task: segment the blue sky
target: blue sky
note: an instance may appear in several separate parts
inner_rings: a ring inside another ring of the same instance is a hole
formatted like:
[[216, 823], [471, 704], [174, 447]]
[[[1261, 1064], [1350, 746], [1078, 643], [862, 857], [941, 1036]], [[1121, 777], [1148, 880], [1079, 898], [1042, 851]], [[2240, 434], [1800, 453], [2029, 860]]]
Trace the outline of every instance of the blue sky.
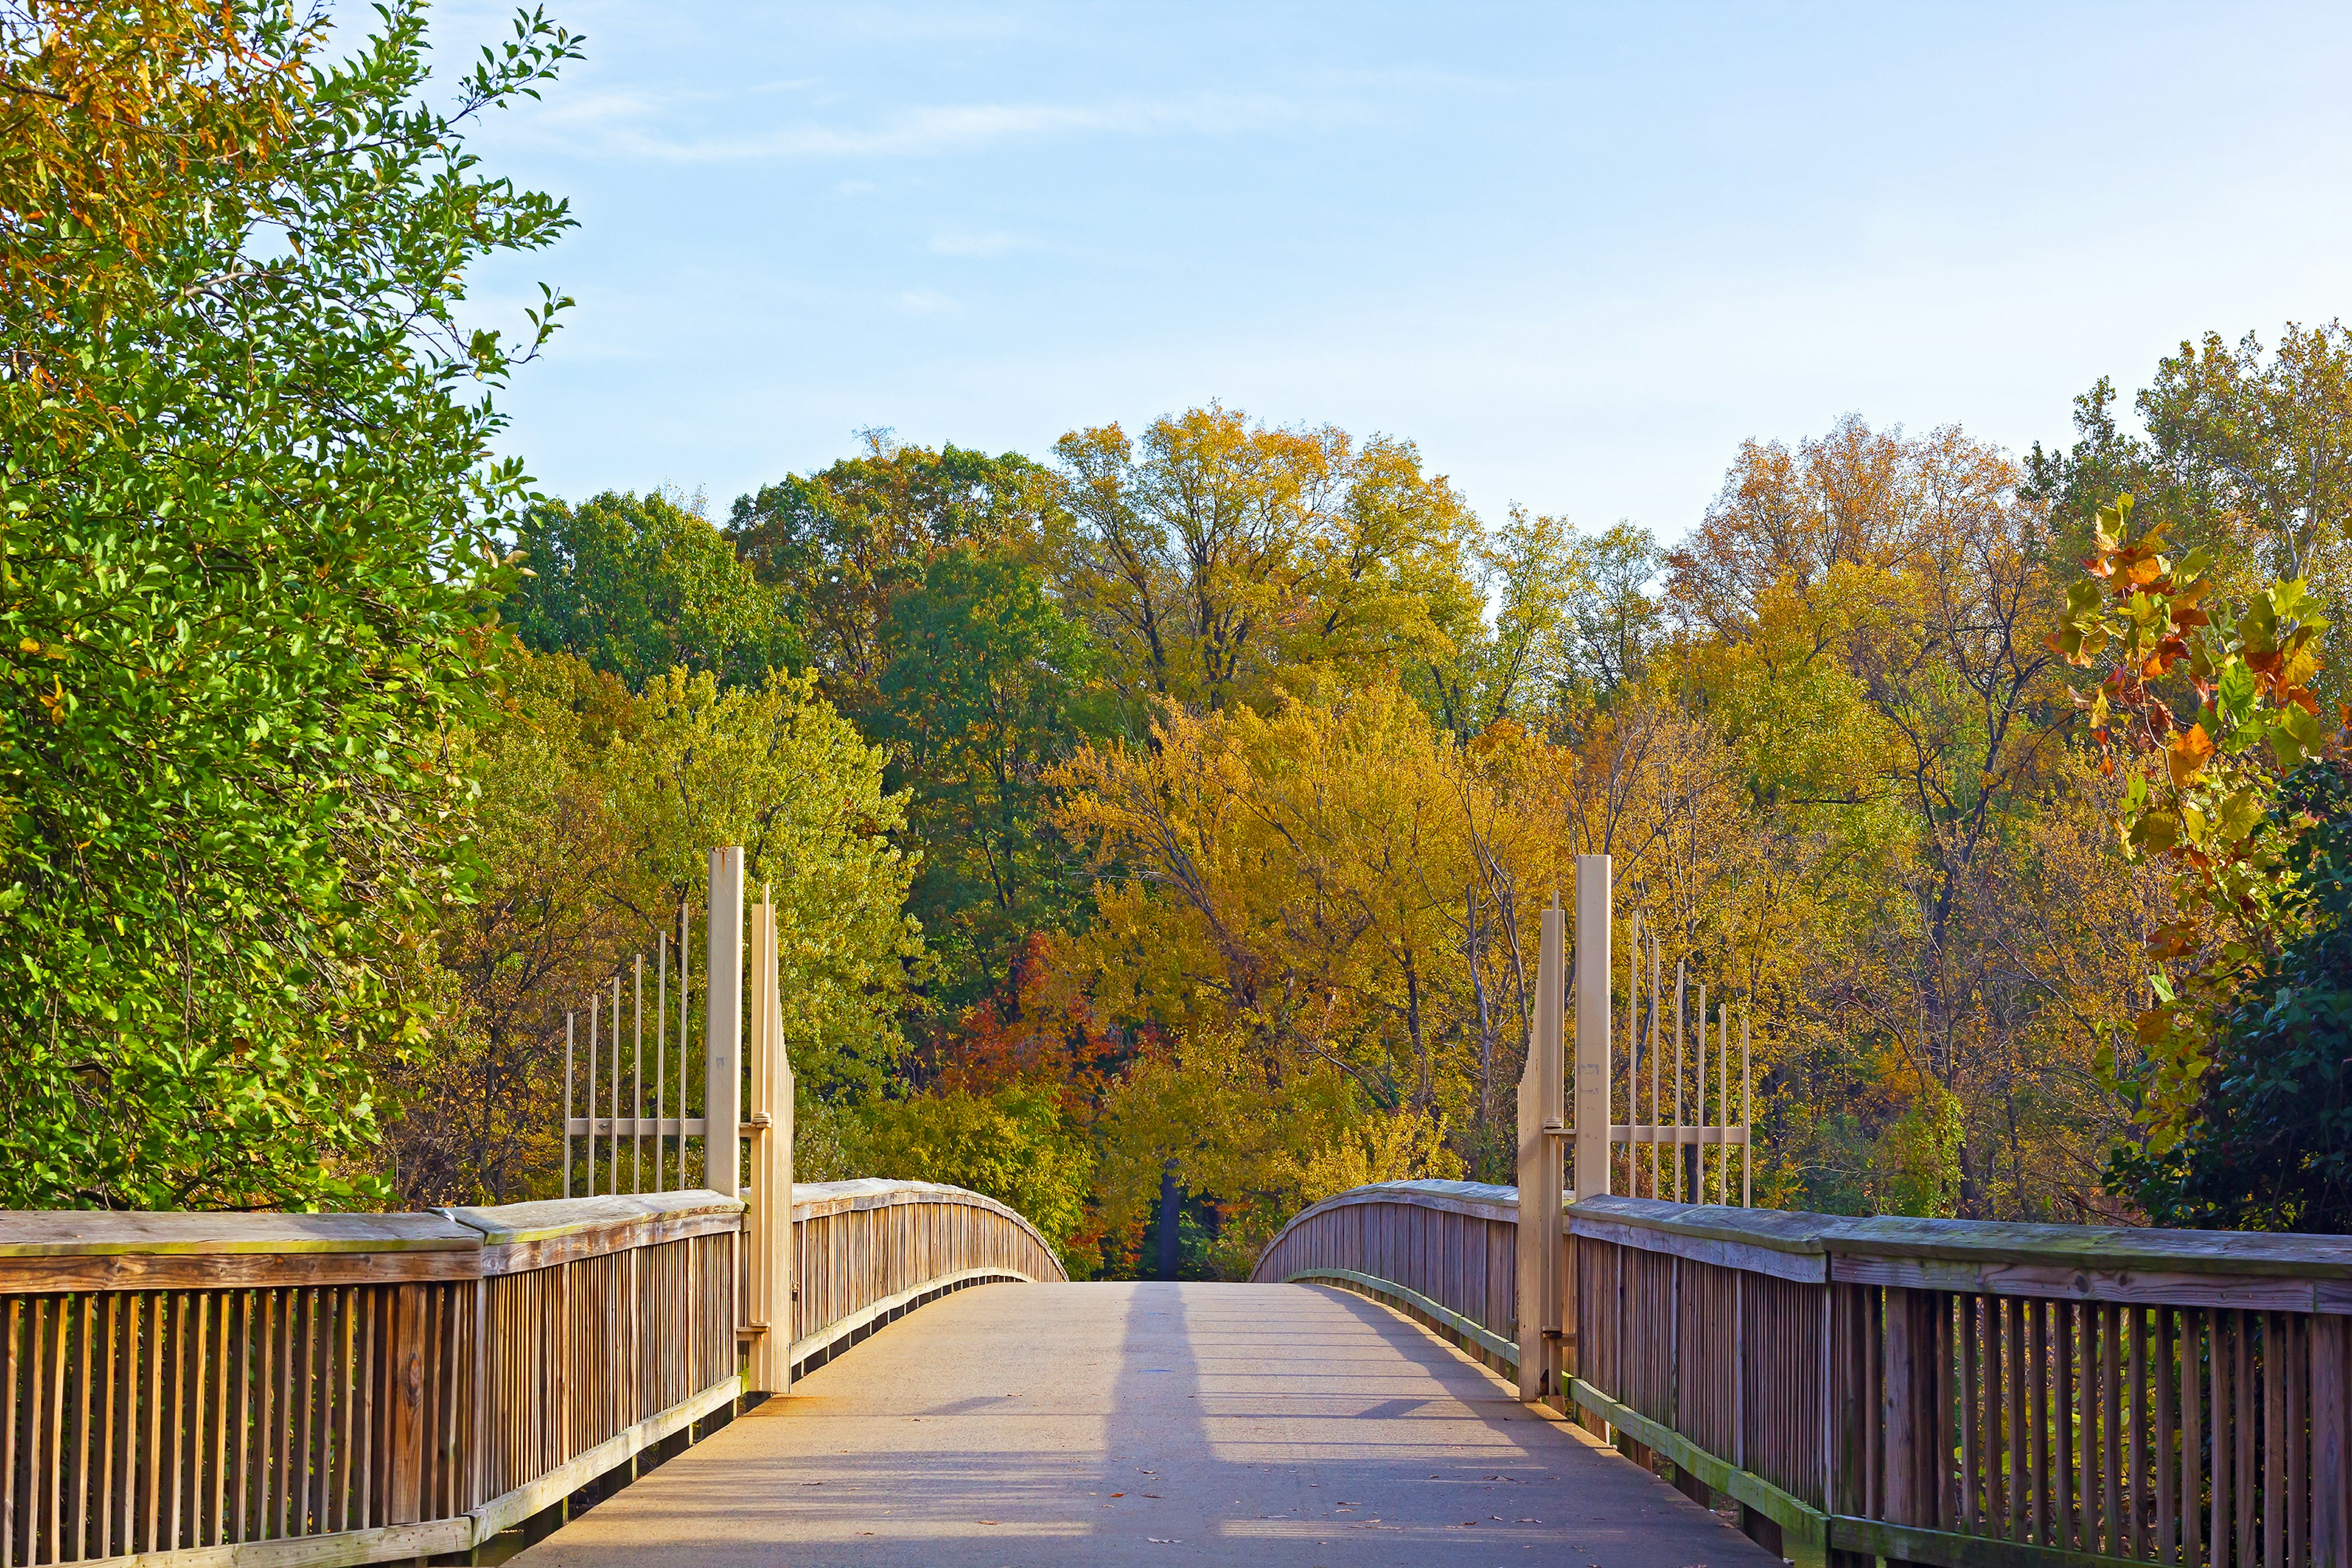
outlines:
[[[2067, 437], [2070, 400], [2103, 372], [2133, 387], [2181, 336], [2351, 316], [2352, 10], [2338, 6], [1982, 5], [774, 5], [548, 0], [589, 53], [539, 105], [495, 117], [478, 142], [495, 167], [571, 198], [582, 226], [552, 251], [481, 275], [484, 306], [517, 306], [542, 277], [578, 299], [565, 332], [507, 397], [513, 448], [553, 494], [678, 485], [713, 501], [853, 451], [857, 428], [1044, 457], [1063, 431], [1219, 399], [1265, 419], [1407, 437], [1490, 518], [1514, 500], [1596, 528], [1626, 516], [1674, 538], [1700, 515], [1743, 437], [1799, 438], [1849, 411], [1917, 429], [1951, 422], [2012, 447]], [[467, 50], [503, 30], [504, 8], [467, 3], [436, 12], [436, 44]]]

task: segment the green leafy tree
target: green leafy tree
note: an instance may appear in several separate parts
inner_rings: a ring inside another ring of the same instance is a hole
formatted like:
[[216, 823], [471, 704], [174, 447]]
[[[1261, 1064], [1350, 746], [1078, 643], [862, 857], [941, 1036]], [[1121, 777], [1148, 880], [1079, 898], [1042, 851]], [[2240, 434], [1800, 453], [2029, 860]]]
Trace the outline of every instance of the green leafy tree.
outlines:
[[1566, 677], [1563, 635], [1575, 603], [1591, 591], [1574, 527], [1564, 518], [1536, 514], [1514, 504], [1504, 524], [1479, 538], [1469, 554], [1492, 616], [1472, 619], [1447, 646], [1405, 672], [1409, 685], [1436, 722], [1464, 742], [1500, 721], [1529, 724]]
[[2318, 688], [2334, 700], [2352, 695], [2342, 684], [2339, 636], [2352, 622], [2352, 330], [2334, 321], [2310, 329], [2287, 322], [2273, 349], [2250, 331], [2233, 345], [2214, 331], [2179, 344], [2131, 402], [2147, 434], [2133, 437], [2116, 420], [2116, 388], [2105, 377], [2075, 402], [2076, 441], [2063, 452], [2035, 447], [2027, 460], [2027, 490], [2052, 500], [2054, 514], [2076, 521], [2060, 553], [2076, 559], [2095, 548], [2090, 523], [2099, 507], [2119, 492], [2136, 496], [2145, 521], [2160, 521], [2175, 548], [2200, 551], [2216, 592], [2242, 602], [2274, 581], [2302, 580], [2336, 626]]
[[[364, 1062], [413, 1032], [414, 931], [461, 884], [450, 815], [465, 803], [443, 742], [482, 683], [486, 625], [508, 584], [495, 552], [525, 494], [519, 465], [493, 458], [493, 390], [545, 341], [561, 301], [549, 296], [517, 343], [460, 318], [467, 268], [487, 255], [542, 247], [570, 225], [563, 205], [484, 172], [465, 142], [472, 116], [539, 89], [574, 51], [575, 39], [535, 13], [461, 77], [454, 110], [427, 109], [424, 5], [392, 0], [370, 37], [338, 60], [286, 14], [155, 9], [156, 53], [121, 48], [149, 26], [149, 7], [6, 13], [0, 78], [9, 124], [66, 72], [78, 37], [95, 41], [117, 80], [170, 73], [152, 120], [129, 129], [106, 100], [82, 97], [35, 118], [67, 156], [7, 156], [6, 270], [56, 286], [7, 297], [9, 384], [0, 416], [0, 1205], [263, 1206], [352, 1201], [378, 1189], [355, 1178], [377, 1116]], [[79, 207], [79, 179], [128, 169], [110, 205]]]
[[894, 600], [879, 640], [886, 658], [870, 734], [895, 752], [895, 772], [909, 793], [908, 826], [924, 857], [910, 904], [940, 965], [937, 1003], [951, 1011], [1011, 981], [1015, 950], [1032, 931], [1066, 927], [1078, 917], [1086, 893], [1077, 865], [1049, 821], [1055, 793], [1048, 771], [1105, 727], [1102, 703], [1088, 693], [1093, 654], [1084, 630], [1054, 605], [1035, 571], [1010, 559], [955, 549], [932, 560], [919, 586]]
[[1571, 600], [1568, 620], [1565, 664], [1574, 683], [1596, 698], [1605, 699], [1641, 676], [1663, 634], [1663, 610], [1648, 590], [1664, 564], [1664, 554], [1648, 531], [1622, 521], [1577, 546], [1577, 563], [1588, 590]]
[[729, 536], [806, 625], [821, 689], [894, 756], [893, 784], [908, 795], [908, 836], [922, 864], [911, 902], [936, 964], [925, 1005], [949, 1019], [986, 990], [1011, 983], [1015, 952], [1029, 932], [1068, 925], [1082, 900], [1043, 812], [1050, 794], [1041, 773], [1103, 722], [1090, 689], [1095, 661], [1085, 629], [1062, 613], [1039, 568], [1042, 539], [1059, 505], [1055, 476], [1026, 459], [960, 448], [900, 446], [887, 431], [867, 430], [864, 454], [764, 488], [735, 503]]
[[559, 501], [534, 506], [518, 531], [520, 553], [532, 573], [509, 597], [503, 613], [525, 645], [541, 652], [567, 652], [638, 689], [674, 668], [714, 673], [726, 685], [757, 685], [769, 670], [805, 663], [804, 643], [782, 595], [757, 579], [728, 538], [701, 515], [699, 504], [658, 492], [643, 495], [607, 491], [573, 509]]
[[1034, 1225], [1079, 1279], [1087, 1276], [1092, 1260], [1070, 1245], [1084, 1226], [1094, 1161], [1083, 1135], [1066, 1126], [1052, 1085], [1016, 1084], [985, 1094], [953, 1089], [877, 1104], [866, 1114], [859, 1151], [867, 1173], [904, 1180], [934, 1181], [970, 1188], [1003, 1202]]
[[121, 421], [99, 380], [106, 367], [83, 361], [79, 325], [156, 306], [167, 283], [156, 258], [201, 238], [213, 215], [190, 194], [200, 186], [247, 194], [302, 110], [310, 79], [303, 68], [320, 42], [322, 25], [271, 8], [223, 7], [177, 0], [127, 6], [104, 0], [8, 0], [0, 5], [0, 321], [5, 321], [0, 394], [14, 419], [38, 421], [60, 437]]
[[1384, 679], [1411, 667], [1450, 664], [1459, 642], [1479, 628], [1479, 598], [1464, 560], [1475, 521], [1444, 476], [1424, 474], [1412, 444], [1380, 436], [1360, 442], [1338, 428], [1277, 429], [1252, 424], [1244, 413], [1215, 405], [1155, 419], [1133, 438], [1116, 424], [1070, 432], [1056, 444], [1066, 504], [1052, 538], [1055, 587], [1066, 606], [1087, 624], [1102, 650], [1106, 678], [1140, 710], [1154, 696], [1218, 710], [1238, 702], [1265, 710], [1334, 671], [1353, 681]]
[[2261, 953], [2212, 1023], [2207, 1063], [2197, 1085], [2192, 1131], [2167, 1147], [2122, 1147], [2110, 1161], [2110, 1180], [2161, 1226], [2352, 1234], [2352, 776], [2340, 762], [2314, 761], [2291, 773], [2269, 814], [2271, 831], [2285, 841], [2273, 919], [2283, 935], [2274, 951]]
[[1032, 553], [1044, 520], [1056, 503], [1049, 472], [1012, 453], [998, 457], [947, 445], [938, 450], [899, 445], [887, 430], [868, 430], [866, 452], [812, 475], [790, 477], [735, 501], [727, 532], [761, 581], [782, 591], [806, 630], [810, 655], [829, 699], [861, 720], [875, 703], [887, 660], [882, 635], [895, 600], [922, 584], [927, 563], [940, 551], [963, 547], [1020, 558]]
[[[709, 673], [670, 672], [633, 698], [617, 680], [569, 656], [516, 653], [490, 711], [457, 736], [456, 746], [485, 787], [470, 822], [479, 866], [471, 901], [448, 910], [436, 931], [437, 1012], [431, 1032], [385, 1076], [398, 1095], [387, 1151], [404, 1202], [425, 1204], [551, 1196], [558, 1189], [565, 1015], [646, 954], [649, 974], [661, 936], [676, 934], [682, 905], [701, 910], [709, 847], [731, 842], [747, 847], [751, 897], [775, 899], [787, 1046], [812, 1110], [873, 1098], [898, 1059], [899, 1005], [922, 950], [902, 910], [912, 863], [892, 845], [903, 800], [883, 789], [883, 757], [801, 679], [778, 674], [757, 688], [721, 688]], [[698, 931], [692, 937], [697, 979], [704, 961]], [[823, 1134], [823, 1114], [802, 1130]]]
[[557, 1194], [564, 1015], [652, 939], [647, 924], [674, 929], [674, 910], [647, 918], [638, 835], [623, 813], [611, 780], [611, 759], [640, 729], [645, 709], [616, 678], [571, 657], [510, 649], [490, 703], [452, 736], [452, 756], [480, 788], [468, 818], [469, 850], [477, 868], [468, 900], [448, 905], [434, 931], [431, 1028], [377, 1066], [392, 1108], [380, 1161], [402, 1207], [518, 1201]]
[[2096, 689], [2078, 698], [2105, 768], [2127, 765], [2117, 825], [2126, 858], [2154, 859], [2171, 869], [2175, 918], [2149, 934], [2154, 1004], [2137, 1016], [2133, 1051], [2116, 1051], [2112, 1077], [2133, 1110], [2140, 1135], [2110, 1156], [2110, 1189], [2186, 1223], [2299, 1212], [2295, 1175], [2237, 1168], [2242, 1183], [2267, 1177], [2264, 1194], [2249, 1184], [2236, 1208], [2216, 1198], [2215, 1172], [2236, 1165], [2261, 1130], [2214, 1121], [2232, 1097], [2261, 1093], [2253, 1081], [2276, 1057], [2265, 1032], [2295, 979], [2324, 972], [2333, 951], [2312, 932], [2332, 918], [2324, 879], [2336, 872], [2329, 840], [2305, 846], [2304, 830], [2336, 804], [2334, 793], [2303, 791], [2315, 805], [2296, 806], [2281, 780], [2342, 751], [2339, 726], [2320, 717], [2314, 682], [2326, 624], [2298, 579], [2273, 584], [2234, 614], [2215, 596], [2208, 549], [2171, 558], [2160, 529], [2126, 540], [2134, 500], [2127, 495], [2098, 511], [2089, 577], [2069, 587], [2067, 608], [2050, 644], [2075, 666], [2105, 668]]
[[885, 789], [887, 753], [866, 739], [803, 678], [772, 673], [760, 688], [721, 689], [712, 675], [674, 671], [649, 684], [637, 704], [634, 732], [614, 743], [604, 769], [635, 849], [631, 879], [606, 893], [633, 910], [647, 941], [684, 902], [700, 903], [711, 845], [743, 844], [750, 897], [771, 892], [778, 908], [779, 968], [785, 1038], [803, 1095], [865, 1100], [879, 1093], [904, 1046], [898, 1022], [907, 986], [923, 963], [920, 927], [902, 911], [915, 864], [895, 842], [905, 825], [905, 795]]

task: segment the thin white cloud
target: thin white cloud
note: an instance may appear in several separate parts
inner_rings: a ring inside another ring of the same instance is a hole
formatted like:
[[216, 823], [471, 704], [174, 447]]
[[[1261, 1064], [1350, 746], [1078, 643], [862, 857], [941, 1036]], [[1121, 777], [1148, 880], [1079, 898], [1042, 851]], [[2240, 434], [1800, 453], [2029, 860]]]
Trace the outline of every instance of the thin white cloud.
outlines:
[[795, 124], [748, 135], [696, 136], [669, 129], [668, 103], [639, 93], [614, 92], [574, 98], [540, 120], [546, 139], [576, 148], [590, 140], [603, 154], [681, 163], [824, 159], [916, 158], [974, 151], [1003, 142], [1081, 135], [1234, 134], [1294, 127], [1326, 128], [1363, 122], [1376, 116], [1370, 106], [1342, 99], [1303, 100], [1270, 94], [1239, 95], [1211, 94], [1173, 100], [1118, 100], [1097, 104], [981, 104], [929, 106], [908, 109], [867, 125]]
[[898, 302], [901, 308], [911, 314], [932, 314], [953, 310], [956, 302], [947, 296], [930, 289], [918, 289], [900, 294]]

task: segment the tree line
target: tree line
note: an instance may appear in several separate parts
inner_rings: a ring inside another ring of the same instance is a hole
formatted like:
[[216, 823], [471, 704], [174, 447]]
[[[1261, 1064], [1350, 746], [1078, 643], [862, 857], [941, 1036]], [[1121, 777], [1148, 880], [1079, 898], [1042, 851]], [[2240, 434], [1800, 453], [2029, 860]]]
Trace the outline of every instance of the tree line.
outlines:
[[565, 207], [482, 171], [463, 140], [472, 116], [546, 84], [579, 41], [534, 14], [467, 77], [453, 111], [425, 110], [422, 10], [394, 5], [359, 52], [331, 61], [320, 27], [273, 13], [0, 9], [5, 311], [0, 895], [0, 1202], [171, 1207], [450, 1203], [548, 1195], [557, 1181], [563, 1013], [676, 923], [708, 845], [739, 841], [777, 900], [803, 1178], [894, 1174], [973, 1185], [1036, 1219], [1076, 1274], [1236, 1271], [1299, 1205], [1365, 1181], [1423, 1175], [1509, 1181], [1538, 918], [1580, 852], [1604, 851], [1665, 960], [1748, 1012], [1758, 1074], [1759, 1202], [1835, 1211], [2340, 1228], [2352, 1222], [2340, 836], [2352, 338], [2340, 324], [2184, 342], [2153, 367], [2127, 431], [2107, 379], [2079, 398], [2072, 440], [2015, 455], [1949, 426], [1917, 434], [1849, 416], [1817, 436], [1743, 443], [1706, 512], [1659, 536], [1515, 507], [1482, 519], [1405, 438], [1267, 423], [1220, 404], [1072, 431], [1034, 458], [863, 436], [856, 455], [715, 507], [669, 489], [552, 500], [490, 449], [503, 424], [490, 393], [550, 341], [560, 294], [502, 336], [466, 314], [466, 266], [561, 234]]

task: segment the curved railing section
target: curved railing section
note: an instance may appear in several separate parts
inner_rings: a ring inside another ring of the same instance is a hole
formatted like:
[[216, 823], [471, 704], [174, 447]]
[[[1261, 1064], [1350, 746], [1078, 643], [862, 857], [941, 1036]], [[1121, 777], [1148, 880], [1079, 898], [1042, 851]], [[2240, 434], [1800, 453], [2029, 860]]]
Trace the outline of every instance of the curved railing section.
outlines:
[[1566, 1389], [1576, 1405], [1710, 1489], [1731, 1495], [1780, 1538], [1906, 1562], [2074, 1564], [2088, 1562], [2332, 1564], [2352, 1562], [2352, 1238], [1826, 1215], [1600, 1198], [1572, 1207], [1569, 1263], [1579, 1339]]
[[681, 1192], [396, 1215], [7, 1213], [0, 1224], [0, 1564], [118, 1558], [261, 1563], [355, 1563], [463, 1552], [725, 1409], [740, 1394], [734, 1296], [742, 1203], [712, 1192]]
[[862, 1179], [836, 1183], [798, 1184], [793, 1188], [795, 1334], [790, 1355], [795, 1375], [817, 1365], [908, 1311], [950, 1291], [992, 1281], [1066, 1283], [1067, 1274], [1054, 1249], [1025, 1218], [1001, 1203], [963, 1188], [918, 1182]]
[[1412, 1315], [1478, 1358], [1498, 1367], [1515, 1365], [1517, 1188], [1482, 1184], [1430, 1180], [1378, 1184], [1350, 1190], [1314, 1205], [1295, 1216], [1264, 1250], [1252, 1274], [1253, 1281], [1325, 1283], [1372, 1296]]
[[[1699, 1497], [1737, 1500], [1744, 1528], [1767, 1544], [1845, 1565], [1873, 1562], [2081, 1568], [2089, 1563], [2352, 1564], [2352, 1238], [1827, 1215], [1599, 1197], [1570, 1205], [1556, 1258], [1565, 1322], [1545, 1326], [1569, 1410]], [[1516, 1191], [1449, 1183], [1396, 1183], [1353, 1190], [1303, 1211], [1268, 1247], [1253, 1278], [1337, 1283], [1388, 1300], [1500, 1365], [1515, 1365]]]
[[[582, 1493], [607, 1490], [731, 1415], [743, 1395], [745, 1204], [710, 1191], [681, 1191], [394, 1215], [0, 1213], [0, 1566], [133, 1556], [194, 1563], [352, 1563], [465, 1552]], [[814, 1365], [929, 1299], [986, 1280], [1064, 1280], [1052, 1247], [1016, 1213], [975, 1193], [926, 1184], [864, 1180], [794, 1189], [793, 1363]]]

